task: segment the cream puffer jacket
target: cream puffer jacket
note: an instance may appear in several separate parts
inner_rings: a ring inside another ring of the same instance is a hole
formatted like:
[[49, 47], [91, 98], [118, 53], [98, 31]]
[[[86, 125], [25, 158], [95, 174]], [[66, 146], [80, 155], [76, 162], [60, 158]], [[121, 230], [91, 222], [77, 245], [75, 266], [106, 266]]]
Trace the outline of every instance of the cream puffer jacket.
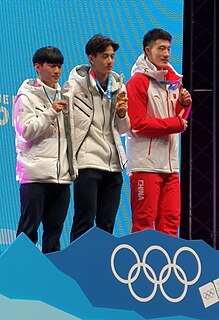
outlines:
[[101, 94], [94, 79], [90, 74], [90, 66], [86, 65], [81, 65], [74, 68], [71, 72], [68, 80], [64, 85], [62, 92], [62, 97], [68, 101], [69, 109], [69, 118], [72, 134], [73, 147], [76, 158], [78, 169], [87, 168], [93, 168], [110, 171], [122, 171], [126, 164], [126, 158], [124, 149], [121, 140], [120, 135], [124, 134], [130, 129], [130, 124], [128, 114], [124, 118], [120, 118], [116, 115], [115, 104], [115, 97], [117, 93], [126, 90], [123, 83], [122, 85], [123, 77], [113, 72], [112, 89], [112, 99], [107, 98]]

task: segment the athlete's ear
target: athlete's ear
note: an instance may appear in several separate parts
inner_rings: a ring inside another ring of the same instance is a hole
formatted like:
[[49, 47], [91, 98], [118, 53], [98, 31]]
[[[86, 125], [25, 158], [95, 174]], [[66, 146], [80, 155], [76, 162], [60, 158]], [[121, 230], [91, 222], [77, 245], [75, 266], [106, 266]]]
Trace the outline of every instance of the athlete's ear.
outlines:
[[144, 52], [145, 50], [145, 55], [146, 53], [147, 57], [150, 52], [150, 47], [148, 46], [146, 46]]
[[40, 73], [42, 67], [39, 63], [35, 63], [34, 66], [34, 67], [38, 74], [39, 73]]
[[89, 61], [91, 64], [91, 66], [94, 62], [95, 57], [93, 55], [89, 55], [88, 57]]

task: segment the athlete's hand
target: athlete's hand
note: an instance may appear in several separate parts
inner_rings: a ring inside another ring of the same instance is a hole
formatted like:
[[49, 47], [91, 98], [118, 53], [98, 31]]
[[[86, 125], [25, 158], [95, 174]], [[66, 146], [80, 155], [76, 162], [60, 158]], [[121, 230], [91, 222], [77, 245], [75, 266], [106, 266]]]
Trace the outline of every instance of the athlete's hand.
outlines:
[[65, 100], [54, 100], [52, 106], [53, 109], [57, 112], [63, 111], [67, 106], [67, 101]]
[[184, 106], [188, 106], [191, 105], [192, 101], [190, 93], [184, 88], [183, 87], [182, 85], [179, 90], [179, 95], [178, 100], [180, 104], [180, 105]]
[[184, 131], [183, 129], [184, 132], [188, 126], [188, 121], [183, 118], [183, 115], [185, 111], [183, 108], [180, 113], [179, 112], [178, 117], [180, 117], [180, 119], [184, 127]]
[[117, 94], [116, 108], [116, 112], [117, 114], [120, 118], [124, 118], [127, 112], [128, 107], [128, 103], [127, 105], [128, 98], [126, 97], [126, 93], [124, 92]]

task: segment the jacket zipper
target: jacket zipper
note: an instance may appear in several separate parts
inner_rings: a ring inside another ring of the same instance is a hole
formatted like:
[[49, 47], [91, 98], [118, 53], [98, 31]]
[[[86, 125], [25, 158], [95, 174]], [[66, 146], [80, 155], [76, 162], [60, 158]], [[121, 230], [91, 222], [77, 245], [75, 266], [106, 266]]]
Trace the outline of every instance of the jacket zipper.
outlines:
[[[110, 145], [106, 139], [105, 138], [105, 115], [103, 101], [103, 95], [101, 95], [101, 103], [103, 116], [104, 120], [103, 125], [103, 138], [107, 144], [109, 149], [109, 156], [108, 165], [111, 170], [111, 163], [112, 155], [112, 151]], [[110, 120], [111, 122], [111, 119]]]
[[[57, 161], [56, 167], [57, 173], [57, 178], [58, 182], [59, 182], [61, 166], [60, 161], [60, 127], [58, 119], [58, 116], [56, 120], [57, 124], [58, 138], [58, 144], [57, 149], [58, 147], [57, 154], [58, 152]], [[43, 85], [44, 92], [47, 98], [51, 105], [52, 107], [53, 101], [54, 101], [56, 96], [58, 92], [57, 89], [53, 99], [49, 96], [44, 86]]]
[[[168, 152], [169, 150], [168, 159], [170, 172], [172, 172], [171, 157], [171, 141], [172, 139], [170, 134], [169, 148]], [[168, 92], [166, 89], [166, 93], [167, 97], [166, 99], [167, 105], [168, 117], [170, 117], [170, 112], [169, 101], [168, 97], [169, 98]]]
[[59, 122], [57, 117], [57, 121], [58, 137], [58, 152], [57, 167], [57, 179], [59, 183], [60, 173], [61, 168], [60, 159], [60, 127]]

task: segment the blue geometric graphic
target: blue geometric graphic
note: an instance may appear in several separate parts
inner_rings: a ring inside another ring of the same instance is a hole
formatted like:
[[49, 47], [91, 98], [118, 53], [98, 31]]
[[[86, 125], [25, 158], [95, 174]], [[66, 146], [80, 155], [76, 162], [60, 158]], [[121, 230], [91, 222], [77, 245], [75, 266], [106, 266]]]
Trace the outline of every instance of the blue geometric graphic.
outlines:
[[193, 317], [199, 319], [216, 320], [219, 313], [219, 301], [218, 297], [219, 289], [218, 283], [219, 277], [219, 253], [202, 241], [189, 241], [177, 238], [151, 230], [143, 231], [119, 238], [114, 237], [97, 228], [93, 228], [61, 252], [46, 255], [60, 270], [76, 280], [88, 298], [94, 306], [133, 310], [146, 319], [181, 315]]
[[1, 319], [8, 320], [40, 320], [38, 319], [47, 320], [80, 320], [80, 318], [70, 315], [60, 310], [54, 308], [44, 303], [38, 301], [18, 300], [12, 300], [0, 295], [0, 309]]
[[[24, 234], [21, 234], [15, 241], [0, 257], [0, 295], [4, 296], [11, 299], [40, 301], [59, 310], [63, 311], [68, 314], [73, 315], [81, 319], [94, 319], [119, 320], [123, 319], [132, 320], [142, 320], [142, 317], [133, 311], [121, 310], [112, 310], [105, 308], [95, 308], [92, 305], [75, 280], [74, 280], [58, 270]], [[39, 319], [43, 319], [41, 315], [41, 311], [39, 309]], [[4, 314], [4, 320], [8, 319], [8, 314]], [[0, 310], [1, 317], [3, 315]]]
[[15, 241], [0, 257], [0, 314], [4, 316], [4, 320], [14, 318], [6, 318], [11, 312], [7, 311], [9, 304], [13, 305], [17, 300], [16, 306], [21, 305], [28, 311], [34, 301], [39, 303], [33, 305], [33, 309], [39, 307], [39, 318], [43, 320], [42, 313], [52, 315], [57, 310], [58, 315], [55, 319], [59, 320], [60, 312], [64, 312], [63, 317], [70, 315], [80, 319], [125, 320], [161, 319], [166, 320], [189, 320], [193, 319], [212, 320], [218, 320], [219, 308], [218, 287], [219, 271], [219, 253], [202, 241], [189, 241], [177, 238], [152, 230], [148, 230], [117, 238], [97, 228], [93, 228], [62, 251], [45, 255], [27, 238], [25, 234], [21, 234]]

